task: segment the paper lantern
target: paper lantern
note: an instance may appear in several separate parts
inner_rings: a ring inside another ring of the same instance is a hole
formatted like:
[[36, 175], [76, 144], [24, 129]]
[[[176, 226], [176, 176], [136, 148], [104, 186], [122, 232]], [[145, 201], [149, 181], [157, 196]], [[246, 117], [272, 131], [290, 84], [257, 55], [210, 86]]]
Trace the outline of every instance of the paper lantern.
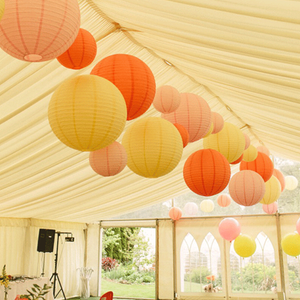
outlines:
[[175, 221], [180, 219], [182, 216], [182, 212], [180, 208], [176, 207], [172, 207], [169, 211], [169, 217], [173, 220]]
[[211, 196], [219, 193], [225, 189], [229, 181], [231, 172], [229, 163], [224, 156], [215, 150], [211, 149], [203, 149], [197, 151], [190, 155], [186, 161], [184, 166], [183, 173], [184, 179], [187, 185], [191, 190], [197, 194], [204, 196]]
[[195, 94], [189, 93], [182, 93], [181, 98], [180, 104], [175, 112], [167, 114], [162, 114], [162, 118], [163, 118], [173, 123], [177, 123], [183, 125], [187, 130], [189, 134], [189, 142], [194, 142], [202, 138], [206, 135], [209, 130], [211, 123], [211, 111], [209, 106], [205, 100], [201, 97]]
[[116, 85], [123, 95], [127, 106], [127, 120], [131, 120], [140, 116], [148, 110], [152, 103], [155, 95], [156, 89], [155, 79], [153, 74], [149, 67], [141, 60], [134, 56], [126, 54], [114, 54], [103, 59], [92, 69], [91, 74], [106, 78], [107, 79]]
[[284, 237], [281, 242], [282, 250], [288, 255], [293, 256], [297, 257], [296, 256], [300, 255], [300, 235], [296, 232], [292, 233], [290, 233], [284, 236]]
[[223, 129], [224, 125], [224, 120], [222, 116], [218, 113], [214, 112], [210, 113], [212, 114], [212, 118], [213, 128], [212, 134], [215, 134], [219, 132]]
[[245, 258], [248, 257], [252, 256], [255, 253], [256, 249], [256, 245], [255, 240], [251, 237], [245, 234], [240, 234], [234, 241], [234, 249], [236, 253], [240, 256]]
[[208, 213], [213, 211], [214, 209], [214, 202], [211, 200], [203, 200], [200, 204], [200, 209], [204, 212]]
[[257, 158], [258, 152], [256, 148], [252, 145], [250, 145], [245, 151], [244, 149], [243, 155], [243, 159], [241, 160], [248, 162], [255, 160]]
[[251, 142], [249, 136], [247, 134], [243, 133], [245, 140], [245, 149], [244, 150], [248, 149], [248, 147], [249, 147]]
[[258, 152], [261, 152], [267, 155], [268, 157], [270, 154], [270, 152], [268, 148], [264, 146], [258, 146], [257, 149]]
[[261, 176], [255, 172], [250, 170], [246, 170], [235, 173], [232, 177], [229, 183], [229, 191], [230, 195], [234, 201], [240, 205], [247, 206], [252, 206], [260, 202], [263, 197], [265, 193], [265, 184]]
[[83, 75], [68, 79], [61, 84], [53, 94], [49, 104], [48, 113], [48, 117], [50, 125], [54, 133], [61, 142], [72, 148], [82, 151], [94, 151], [106, 147], [117, 139], [124, 129], [126, 121], [126, 105], [123, 97], [119, 90], [108, 80], [92, 75]]
[[181, 158], [183, 149], [182, 139], [178, 131], [174, 125], [164, 119], [157, 117], [150, 117], [137, 120], [127, 129], [122, 139], [122, 143], [126, 150], [128, 157], [127, 165], [133, 172], [141, 176], [152, 178], [160, 177], [172, 171], [178, 164]]
[[243, 153], [245, 146], [245, 139], [240, 129], [236, 126], [230, 123], [225, 122], [223, 129], [219, 133], [211, 135], [203, 139], [203, 145], [205, 149], [213, 149], [218, 151], [225, 156], [229, 163], [236, 161]]
[[0, 21], [2, 18], [4, 13], [5, 5], [5, 1], [4, 0], [0, 0]]
[[276, 177], [274, 176], [272, 176], [265, 184], [266, 189], [265, 192], [265, 193], [260, 203], [265, 204], [270, 204], [276, 201], [277, 201], [280, 196], [281, 192], [281, 187], [280, 183]]
[[176, 127], [180, 134], [182, 139], [183, 144], [183, 148], [186, 147], [189, 141], [189, 134], [185, 127], [179, 124], [175, 123], [174, 126]]
[[212, 122], [208, 132], [205, 134], [204, 138], [210, 136], [208, 135], [212, 134], [212, 132], [214, 128], [214, 124]]
[[69, 47], [67, 51], [57, 57], [58, 62], [65, 67], [68, 68], [77, 70], [86, 67], [91, 64], [94, 60], [96, 56], [97, 52], [97, 45], [95, 39], [91, 33], [84, 29], [80, 28], [77, 36], [73, 44]]
[[241, 162], [243, 158], [243, 153], [236, 161], [229, 163], [232, 165], [233, 165], [237, 164]]
[[89, 156], [89, 161], [91, 166], [94, 171], [100, 175], [105, 176], [112, 176], [117, 174], [121, 172], [125, 167], [127, 163], [127, 155], [124, 147], [116, 141], [104, 148], [91, 152]]
[[296, 177], [292, 176], [285, 176], [285, 189], [288, 190], [293, 190], [297, 188], [298, 184], [298, 179]]
[[299, 235], [300, 233], [300, 218], [299, 218], [296, 223], [296, 229]]
[[219, 223], [219, 227], [218, 227], [221, 237], [225, 239], [226, 240], [230, 241], [230, 242], [234, 240], [240, 235], [241, 229], [239, 222], [236, 219], [232, 218], [225, 218]]
[[50, 60], [55, 58], [67, 50], [73, 43], [78, 33], [80, 25], [80, 9], [77, 1], [73, 0], [46, 0], [36, 0], [32, 1], [26, 0], [10, 0], [5, 2], [5, 11], [1, 21], [0, 32], [0, 47], [11, 56], [24, 61], [37, 62]]
[[187, 215], [192, 216], [196, 215], [198, 211], [198, 207], [196, 203], [192, 202], [187, 202], [184, 207], [184, 210]]
[[271, 177], [273, 173], [274, 167], [273, 163], [269, 157], [265, 154], [261, 152], [258, 152], [257, 158], [253, 161], [249, 162], [242, 161], [240, 164], [240, 170], [251, 170], [256, 172], [260, 175], [261, 175], [264, 181], [268, 181]]
[[177, 89], [173, 87], [168, 85], [166, 85], [159, 87], [156, 91], [156, 93], [153, 101], [153, 105], [156, 110], [162, 113], [169, 113], [173, 112], [179, 107], [180, 103], [180, 94]]
[[217, 202], [220, 207], [228, 207], [231, 203], [231, 197], [230, 199], [229, 195], [225, 194], [222, 194], [217, 197]]
[[277, 202], [274, 202], [270, 204], [264, 204], [262, 205], [263, 211], [267, 213], [268, 214], [275, 214], [277, 212], [278, 206]]
[[273, 176], [274, 176], [279, 180], [281, 187], [281, 193], [285, 188], [285, 178], [281, 171], [277, 169], [274, 169], [273, 172]]

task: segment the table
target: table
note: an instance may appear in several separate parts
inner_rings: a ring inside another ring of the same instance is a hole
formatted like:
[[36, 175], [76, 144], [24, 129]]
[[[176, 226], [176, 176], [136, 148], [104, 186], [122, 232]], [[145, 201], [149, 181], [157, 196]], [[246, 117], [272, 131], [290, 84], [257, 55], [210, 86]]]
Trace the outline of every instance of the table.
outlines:
[[[39, 278], [22, 280], [18, 281], [11, 281], [9, 285], [11, 289], [8, 292], [8, 300], [14, 300], [17, 295], [26, 294], [28, 294], [27, 289], [31, 291], [31, 286], [32, 288], [34, 283], [42, 287], [45, 284], [50, 285], [50, 283], [49, 278], [45, 277], [41, 277]], [[45, 300], [53, 300], [53, 292], [51, 288], [48, 293], [45, 296]], [[4, 299], [4, 288], [1, 284], [0, 289], [0, 300]]]

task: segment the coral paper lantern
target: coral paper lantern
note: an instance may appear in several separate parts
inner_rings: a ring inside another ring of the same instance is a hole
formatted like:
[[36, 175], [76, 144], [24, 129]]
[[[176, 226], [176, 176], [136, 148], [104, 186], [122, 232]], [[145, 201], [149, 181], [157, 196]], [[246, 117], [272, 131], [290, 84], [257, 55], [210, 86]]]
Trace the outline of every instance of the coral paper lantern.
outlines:
[[278, 209], [278, 205], [277, 202], [274, 202], [270, 204], [263, 204], [262, 207], [264, 212], [268, 214], [272, 214], [276, 213]]
[[180, 103], [180, 94], [177, 89], [173, 87], [168, 85], [166, 85], [159, 87], [156, 91], [156, 93], [153, 101], [153, 105], [156, 110], [162, 113], [169, 113], [173, 112], [179, 107]]
[[300, 235], [296, 232], [292, 233], [290, 233], [284, 236], [284, 237], [281, 242], [282, 250], [288, 255], [293, 256], [297, 257], [296, 256], [300, 255]]
[[258, 152], [256, 148], [252, 145], [250, 145], [245, 151], [244, 149], [243, 155], [243, 159], [241, 160], [248, 162], [255, 160], [257, 158]]
[[251, 142], [249, 136], [247, 134], [243, 133], [245, 140], [245, 150], [249, 148], [247, 147], [249, 147]]
[[273, 176], [265, 183], [266, 189], [264, 196], [260, 202], [260, 203], [265, 204], [270, 204], [276, 201], [279, 197], [281, 193], [281, 186], [279, 180], [274, 176]]
[[84, 29], [80, 28], [77, 36], [73, 44], [69, 47], [67, 51], [57, 57], [58, 62], [62, 65], [67, 68], [74, 69], [81, 69], [90, 65], [93, 61], [97, 53], [97, 45], [95, 40], [92, 34], [88, 31]]
[[184, 210], [186, 214], [190, 216], [194, 216], [196, 215], [198, 211], [198, 207], [196, 203], [192, 202], [187, 202], [184, 207]]
[[239, 222], [236, 219], [232, 218], [225, 218], [219, 223], [219, 227], [218, 227], [221, 237], [225, 239], [226, 240], [230, 241], [230, 242], [234, 240], [240, 235], [241, 229]]
[[237, 164], [241, 162], [243, 158], [243, 153], [236, 161], [229, 163], [232, 165], [233, 165]]
[[229, 195], [225, 194], [222, 194], [217, 197], [217, 202], [220, 207], [228, 207], [231, 203], [231, 199]]
[[197, 151], [190, 155], [186, 161], [184, 166], [183, 173], [184, 179], [187, 185], [191, 190], [197, 194], [204, 196], [211, 196], [219, 193], [225, 189], [229, 181], [231, 172], [229, 163], [222, 154], [215, 150], [211, 149], [203, 149]]
[[268, 157], [270, 154], [270, 152], [268, 148], [264, 146], [258, 146], [257, 148], [258, 152], [261, 152], [267, 155]]
[[269, 157], [265, 154], [261, 152], [258, 152], [257, 158], [253, 161], [249, 162], [242, 161], [240, 164], [240, 170], [251, 170], [256, 172], [260, 175], [261, 175], [264, 181], [268, 181], [271, 177], [273, 173], [274, 167], [273, 163]]
[[94, 151], [106, 147], [117, 139], [124, 129], [126, 121], [126, 105], [123, 97], [119, 90], [108, 80], [92, 75], [83, 75], [68, 79], [61, 84], [53, 94], [49, 104], [48, 113], [48, 117], [50, 125], [54, 133], [61, 142], [72, 148], [82, 151]]
[[176, 127], [180, 134], [182, 138], [183, 146], [183, 148], [186, 147], [189, 141], [189, 134], [185, 127], [179, 124], [175, 123], [174, 126]]
[[173, 220], [175, 221], [180, 219], [182, 216], [182, 212], [180, 208], [176, 207], [172, 207], [169, 211], [169, 217]]
[[248, 257], [252, 256], [255, 253], [256, 249], [256, 245], [255, 240], [251, 237], [245, 234], [240, 234], [234, 241], [234, 249], [236, 253], [240, 256], [245, 258]]
[[213, 149], [218, 151], [223, 154], [229, 163], [236, 161], [243, 153], [245, 146], [245, 139], [240, 129], [236, 126], [230, 123], [225, 122], [223, 129], [219, 133], [211, 135], [203, 139], [203, 145], [205, 149]]
[[74, 0], [36, 0], [32, 1], [26, 0], [10, 0], [5, 2], [5, 9], [0, 28], [0, 47], [10, 55], [18, 59], [33, 62], [45, 61], [53, 59], [65, 52], [73, 43], [78, 33], [80, 25], [80, 11], [78, 1]]
[[103, 59], [98, 63], [96, 65], [91, 72], [91, 74], [106, 78], [114, 84], [122, 93], [126, 102], [127, 108], [127, 120], [131, 120], [140, 116], [148, 110], [152, 103], [155, 95], [156, 87], [154, 75], [148, 66], [141, 60], [135, 56], [124, 54], [114, 54]]
[[293, 190], [297, 188], [298, 184], [298, 179], [296, 177], [292, 176], [285, 176], [285, 186], [286, 190]]
[[296, 229], [299, 235], [300, 233], [300, 218], [299, 218], [296, 223]]
[[224, 120], [222, 116], [218, 113], [214, 112], [212, 112], [212, 122], [214, 127], [213, 128], [212, 134], [215, 134], [219, 132], [223, 129], [224, 125]]
[[230, 195], [234, 201], [240, 205], [247, 206], [252, 206], [260, 202], [263, 197], [265, 193], [265, 184], [263, 180], [260, 175], [253, 171], [249, 170], [245, 170], [236, 173], [232, 177], [229, 183], [229, 191]]
[[121, 172], [125, 167], [127, 163], [127, 155], [124, 147], [116, 141], [104, 148], [91, 152], [89, 156], [89, 161], [91, 166], [94, 171], [100, 175], [105, 176], [112, 176], [117, 174]]
[[207, 133], [211, 125], [211, 111], [209, 106], [207, 102], [201, 97], [195, 94], [189, 93], [182, 93], [181, 96], [180, 106], [178, 108], [175, 112], [167, 114], [162, 114], [162, 118], [163, 118], [173, 123], [178, 123], [184, 126], [187, 130], [189, 134], [189, 142], [194, 142], [204, 137]]
[[211, 200], [203, 200], [200, 204], [200, 209], [204, 212], [208, 213], [213, 211], [214, 209], [214, 202]]
[[183, 148], [182, 139], [178, 131], [173, 124], [159, 117], [149, 117], [137, 120], [127, 129], [122, 139], [122, 143], [126, 150], [128, 157], [127, 165], [133, 172], [143, 177], [156, 178], [164, 175], [172, 171], [178, 164], [182, 156]]
[[279, 180], [281, 187], [281, 193], [285, 188], [285, 178], [281, 171], [277, 169], [274, 169], [273, 173], [273, 177], [274, 176]]

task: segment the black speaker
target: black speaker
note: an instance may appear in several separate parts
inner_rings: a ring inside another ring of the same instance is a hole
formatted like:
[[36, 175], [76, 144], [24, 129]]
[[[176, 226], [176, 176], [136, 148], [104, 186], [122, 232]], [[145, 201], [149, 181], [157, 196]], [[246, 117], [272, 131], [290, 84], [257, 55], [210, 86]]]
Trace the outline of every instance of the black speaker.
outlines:
[[40, 229], [39, 232], [38, 244], [37, 249], [38, 252], [53, 252], [54, 241], [55, 235], [55, 230], [47, 229]]

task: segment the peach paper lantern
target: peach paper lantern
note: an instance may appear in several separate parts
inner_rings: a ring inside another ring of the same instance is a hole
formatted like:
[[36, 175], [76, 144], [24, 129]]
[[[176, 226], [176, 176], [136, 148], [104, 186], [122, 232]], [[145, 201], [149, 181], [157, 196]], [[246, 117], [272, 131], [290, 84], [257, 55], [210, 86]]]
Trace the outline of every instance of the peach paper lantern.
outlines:
[[246, 170], [235, 173], [232, 177], [229, 183], [229, 192], [231, 197], [234, 201], [240, 205], [247, 206], [252, 206], [260, 202], [263, 197], [265, 193], [266, 187], [265, 189], [265, 184], [261, 176], [255, 172], [250, 170]]
[[198, 205], [196, 203], [192, 202], [187, 202], [184, 207], [184, 210], [187, 215], [191, 216], [195, 216], [197, 214], [198, 210]]
[[51, 98], [48, 109], [48, 119], [53, 132], [62, 143], [74, 149], [81, 151], [94, 151], [106, 147], [117, 139], [124, 129], [126, 121], [126, 105], [123, 97], [119, 90], [108, 80], [92, 75], [82, 75], [65, 80], [56, 90]]
[[200, 209], [204, 212], [209, 213], [213, 211], [215, 206], [213, 201], [211, 200], [203, 200], [200, 204]]
[[270, 152], [268, 148], [265, 146], [261, 146], [263, 145], [257, 147], [257, 149], [258, 152], [261, 152], [267, 155], [268, 156], [270, 156]]
[[299, 218], [296, 223], [296, 230], [298, 233], [299, 235], [300, 233], [300, 218]]
[[260, 203], [265, 204], [270, 204], [276, 201], [277, 201], [280, 196], [281, 192], [281, 186], [279, 180], [274, 176], [272, 176], [266, 183], [265, 181], [265, 186], [266, 188], [264, 196], [260, 202]]
[[137, 118], [147, 111], [153, 102], [156, 90], [155, 78], [149, 67], [140, 59], [134, 56], [126, 54], [114, 54], [103, 59], [95, 65], [91, 72], [91, 74], [106, 78], [114, 84], [122, 93], [126, 102], [127, 108], [127, 120], [131, 120]]
[[270, 204], [264, 204], [262, 205], [263, 211], [267, 213], [268, 214], [274, 214], [276, 213], [278, 209], [278, 205], [277, 202], [274, 202]]
[[84, 68], [91, 64], [94, 60], [96, 56], [97, 52], [97, 45], [95, 40], [92, 34], [88, 31], [84, 29], [80, 28], [77, 36], [73, 44], [69, 47], [67, 51], [57, 57], [58, 62], [62, 65], [67, 68], [73, 69], [75, 70]]
[[211, 124], [209, 130], [204, 137], [204, 138], [210, 136], [208, 135], [212, 134], [214, 127], [214, 125], [211, 121]]
[[162, 114], [162, 118], [166, 119], [172, 123], [177, 123], [183, 125], [187, 130], [189, 134], [189, 142], [194, 142], [204, 137], [207, 133], [211, 125], [211, 111], [209, 106], [207, 102], [201, 97], [195, 94], [189, 93], [182, 93], [181, 98], [180, 105], [175, 112], [167, 114]]
[[153, 101], [153, 105], [156, 110], [162, 113], [169, 113], [173, 112], [179, 107], [180, 103], [180, 95], [179, 91], [175, 88], [171, 86], [167, 85], [165, 85], [158, 88], [157, 88], [155, 96]]
[[273, 173], [273, 177], [274, 176], [279, 180], [281, 187], [281, 191], [282, 193], [285, 188], [285, 178], [281, 171], [277, 169], [274, 169]]
[[243, 133], [245, 140], [245, 150], [249, 148], [247, 147], [249, 147], [251, 142], [249, 136], [247, 134]]
[[223, 129], [219, 133], [211, 135], [203, 139], [203, 147], [206, 149], [213, 149], [219, 151], [227, 159], [229, 163], [236, 161], [243, 153], [245, 146], [245, 139], [240, 129], [236, 126], [230, 123], [225, 122]]
[[128, 158], [127, 165], [133, 172], [141, 176], [151, 178], [156, 178], [167, 174], [173, 170], [178, 164], [181, 158], [183, 150], [183, 146], [182, 139], [178, 131], [173, 124], [159, 117], [149, 117], [145, 118], [142, 118], [132, 123], [123, 136], [122, 143], [126, 150]]
[[219, 193], [223, 191], [226, 187], [229, 181], [231, 172], [229, 163], [222, 154], [215, 150], [211, 149], [203, 149], [197, 151], [190, 155], [186, 161], [184, 166], [183, 173], [184, 179], [187, 185], [191, 190], [197, 194], [204, 196], [211, 196]]
[[222, 194], [217, 197], [217, 202], [220, 207], [228, 207], [231, 203], [231, 199], [229, 195], [225, 194]]
[[298, 179], [294, 176], [285, 176], [285, 189], [288, 190], [293, 190], [297, 188], [298, 184]]
[[53, 59], [65, 52], [72, 44], [77, 36], [80, 25], [80, 11], [78, 1], [74, 0], [36, 0], [32, 1], [26, 0], [10, 0], [5, 2], [5, 9], [0, 28], [0, 47], [10, 55], [18, 59], [31, 62], [39, 62]]
[[241, 160], [248, 162], [255, 160], [257, 158], [258, 152], [256, 148], [252, 145], [250, 145], [245, 151], [244, 149], [243, 155], [243, 159]]
[[173, 220], [175, 221], [180, 219], [182, 216], [182, 212], [180, 208], [176, 207], [172, 207], [169, 211], [169, 217]]
[[125, 149], [119, 142], [116, 141], [104, 148], [91, 152], [89, 156], [89, 161], [91, 166], [94, 171], [100, 175], [105, 176], [112, 176], [117, 174], [121, 172], [125, 167], [127, 163], [127, 155]]
[[215, 134], [219, 132], [223, 129], [224, 124], [224, 120], [222, 116], [218, 113], [214, 112], [212, 112], [212, 117], [213, 129], [212, 134]]

